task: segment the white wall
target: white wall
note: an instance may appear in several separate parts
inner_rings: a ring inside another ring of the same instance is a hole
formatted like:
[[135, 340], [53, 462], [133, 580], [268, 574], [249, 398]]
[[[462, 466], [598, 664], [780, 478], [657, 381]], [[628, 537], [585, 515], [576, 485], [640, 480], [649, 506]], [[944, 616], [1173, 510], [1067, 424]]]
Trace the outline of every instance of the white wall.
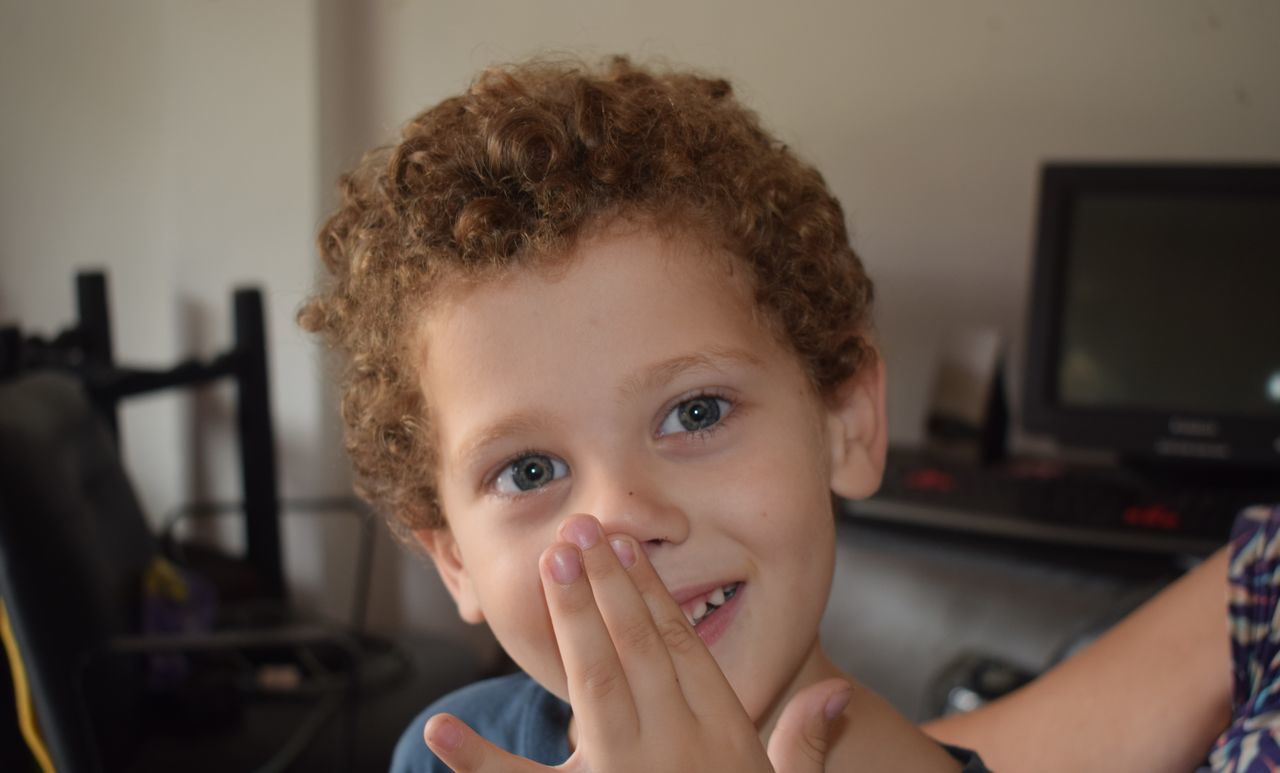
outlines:
[[822, 169], [845, 206], [857, 246], [879, 284], [879, 319], [890, 362], [890, 423], [895, 439], [918, 438], [936, 344], [945, 332], [959, 325], [991, 325], [1016, 338], [1022, 325], [1036, 169], [1042, 158], [1280, 160], [1280, 5], [1273, 2], [1129, 2], [1034, 0], [855, 2], [689, 2], [685, 0], [597, 3], [551, 0], [535, 3], [409, 3], [386, 0], [370, 3], [368, 36], [382, 44], [371, 49], [369, 106], [377, 124], [391, 127], [421, 107], [460, 89], [475, 70], [493, 61], [514, 60], [545, 49], [630, 53], [639, 58], [661, 57], [726, 74], [777, 133]]
[[[1023, 317], [1036, 168], [1042, 158], [1280, 160], [1280, 4], [1272, 2], [1056, 2], [1027, 0], [859, 2], [451, 2], [293, 0], [289, 2], [129, 0], [110, 4], [0, 0], [0, 318], [49, 332], [71, 319], [71, 272], [88, 264], [109, 268], [119, 359], [160, 365], [188, 352], [207, 353], [227, 344], [229, 292], [240, 281], [267, 286], [273, 391], [285, 494], [295, 496], [343, 491], [347, 480], [320, 358], [291, 320], [315, 273], [312, 241], [337, 174], [421, 107], [457, 92], [481, 66], [550, 49], [662, 58], [725, 73], [778, 134], [821, 167], [845, 204], [858, 247], [879, 284], [879, 323], [890, 360], [892, 436], [917, 438], [935, 349], [947, 329], [990, 324], [1018, 342]], [[236, 488], [226, 396], [215, 393], [195, 403], [172, 397], [145, 400], [125, 412], [126, 457], [148, 509], [157, 514], [189, 499], [232, 497]], [[289, 571], [302, 596], [337, 614], [344, 610], [349, 544], [341, 523], [289, 520]], [[374, 622], [459, 634], [438, 585], [416, 559], [400, 559], [383, 543], [375, 592]]]
[[[72, 272], [85, 267], [107, 268], [118, 360], [163, 366], [188, 353], [208, 355], [229, 343], [231, 287], [256, 282], [268, 287], [269, 342], [279, 436], [289, 460], [284, 472], [286, 490], [312, 490], [324, 480], [310, 445], [319, 412], [313, 350], [289, 323], [293, 308], [309, 286], [311, 233], [316, 219], [316, 140], [313, 12], [307, 4], [125, 2], [120, 4], [11, 2], [4, 5], [4, 45], [0, 47], [3, 160], [0, 217], [0, 315], [49, 333], [72, 318]], [[193, 465], [191, 431], [194, 418], [186, 401], [166, 396], [129, 404], [125, 409], [124, 445], [143, 497], [152, 512], [162, 512], [192, 496], [223, 496], [235, 490], [234, 457], [212, 452]], [[199, 423], [200, 430], [222, 434], [230, 429], [217, 415]], [[230, 410], [220, 394], [205, 400], [207, 411]]]

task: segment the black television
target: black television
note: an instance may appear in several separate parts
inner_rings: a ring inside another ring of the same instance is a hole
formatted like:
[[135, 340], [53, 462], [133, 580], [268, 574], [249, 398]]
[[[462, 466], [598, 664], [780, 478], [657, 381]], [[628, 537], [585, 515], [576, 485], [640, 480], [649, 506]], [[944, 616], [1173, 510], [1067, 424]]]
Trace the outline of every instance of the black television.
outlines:
[[1049, 435], [1064, 446], [1113, 451], [1124, 462], [1280, 471], [1280, 165], [1049, 163], [1041, 172], [1022, 412], [1024, 428]]

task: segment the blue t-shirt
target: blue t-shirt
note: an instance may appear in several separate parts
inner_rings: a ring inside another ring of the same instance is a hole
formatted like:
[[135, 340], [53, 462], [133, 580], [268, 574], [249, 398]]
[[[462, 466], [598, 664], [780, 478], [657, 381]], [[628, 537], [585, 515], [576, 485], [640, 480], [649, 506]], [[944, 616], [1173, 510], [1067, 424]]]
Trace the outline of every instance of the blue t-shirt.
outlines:
[[[570, 755], [567, 733], [571, 712], [569, 705], [546, 690], [523, 672], [471, 684], [438, 700], [413, 720], [396, 746], [391, 767], [392, 773], [448, 773], [449, 769], [432, 753], [423, 740], [423, 727], [430, 716], [443, 711], [456, 716], [482, 736], [503, 749], [540, 763], [552, 766], [562, 764]], [[943, 747], [956, 759], [964, 764], [963, 773], [989, 773], [976, 753], [952, 747]]]

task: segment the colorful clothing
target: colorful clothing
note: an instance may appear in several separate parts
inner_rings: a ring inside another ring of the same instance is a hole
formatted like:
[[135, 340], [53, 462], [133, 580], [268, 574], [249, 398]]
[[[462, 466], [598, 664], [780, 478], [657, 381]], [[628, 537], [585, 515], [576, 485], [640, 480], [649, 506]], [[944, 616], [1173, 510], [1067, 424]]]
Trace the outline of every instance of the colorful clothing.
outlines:
[[1269, 773], [1280, 770], [1280, 509], [1279, 505], [1248, 508], [1239, 515], [1232, 529], [1230, 562], [1228, 572], [1228, 607], [1233, 679], [1233, 722], [1217, 741], [1210, 757], [1213, 771], [1220, 773]]

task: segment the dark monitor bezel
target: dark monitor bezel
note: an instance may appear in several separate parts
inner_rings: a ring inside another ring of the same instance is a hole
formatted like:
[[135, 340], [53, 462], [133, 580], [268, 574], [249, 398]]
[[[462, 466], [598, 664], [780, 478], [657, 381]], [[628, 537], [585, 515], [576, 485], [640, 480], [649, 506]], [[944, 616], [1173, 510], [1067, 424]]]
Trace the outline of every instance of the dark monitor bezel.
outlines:
[[1096, 408], [1067, 405], [1058, 400], [1057, 383], [1064, 284], [1073, 205], [1079, 194], [1120, 192], [1161, 194], [1280, 195], [1280, 166], [1262, 165], [1045, 163], [1041, 174], [1030, 305], [1022, 411], [1024, 428], [1049, 435], [1064, 445], [1114, 451], [1124, 457], [1145, 460], [1194, 461], [1233, 466], [1280, 468], [1280, 419], [1198, 412], [1172, 413], [1166, 410]]

